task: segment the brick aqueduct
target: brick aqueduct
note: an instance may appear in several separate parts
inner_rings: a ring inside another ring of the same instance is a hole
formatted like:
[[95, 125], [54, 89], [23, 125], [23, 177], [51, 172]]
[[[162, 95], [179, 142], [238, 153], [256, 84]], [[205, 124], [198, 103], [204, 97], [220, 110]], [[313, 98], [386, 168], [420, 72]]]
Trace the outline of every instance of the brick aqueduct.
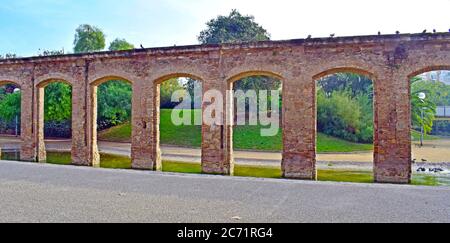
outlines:
[[[22, 92], [21, 115], [21, 161], [45, 161], [46, 157], [43, 130], [44, 89], [47, 84], [56, 81], [64, 81], [72, 86], [72, 131], [72, 164], [77, 165], [94, 166], [100, 164], [96, 136], [97, 86], [106, 81], [116, 79], [129, 81], [133, 86], [132, 111], [132, 167], [136, 169], [159, 170], [161, 166], [159, 139], [159, 84], [169, 78], [190, 77], [202, 81], [203, 90], [217, 89], [225, 94], [233, 82], [250, 75], [267, 75], [281, 80], [283, 87], [282, 127], [283, 133], [282, 171], [285, 178], [306, 179], [316, 180], [316, 118], [315, 81], [327, 75], [339, 72], [351, 72], [366, 75], [374, 81], [374, 174], [376, 182], [409, 183], [411, 179], [411, 163], [410, 78], [424, 72], [435, 70], [450, 69], [450, 33], [414, 34], [321, 38], [220, 45], [206, 45], [158, 48], [124, 51], [0, 60], [0, 84], [13, 83], [20, 86]], [[202, 128], [202, 166], [204, 173], [233, 175], [232, 127], [228, 126], [204, 124]], [[223, 120], [230, 116], [231, 110], [225, 110]]]

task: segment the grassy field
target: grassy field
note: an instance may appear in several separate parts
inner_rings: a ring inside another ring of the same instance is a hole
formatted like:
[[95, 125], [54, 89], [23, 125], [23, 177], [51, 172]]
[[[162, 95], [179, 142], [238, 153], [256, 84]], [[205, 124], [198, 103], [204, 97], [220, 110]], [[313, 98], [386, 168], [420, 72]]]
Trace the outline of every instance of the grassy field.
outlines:
[[[326, 169], [324, 170], [318, 170], [318, 181], [325, 181], [350, 182], [361, 183], [373, 183], [373, 174], [369, 171], [347, 170], [336, 170]], [[280, 179], [282, 175], [281, 169], [277, 167], [253, 166], [239, 165], [235, 165], [235, 176], [247, 177], [270, 178]], [[176, 162], [170, 161], [163, 161], [163, 171], [166, 172], [186, 173], [201, 174], [201, 164]], [[131, 161], [130, 157], [102, 154], [101, 155], [101, 168], [118, 169], [131, 169]], [[450, 186], [450, 178], [446, 177], [440, 177], [428, 175], [414, 175], [412, 183], [414, 185], [443, 186]], [[50, 152], [47, 155], [47, 163], [62, 165], [70, 165], [70, 153]], [[2, 159], [6, 160], [10, 159], [14, 160], [14, 154], [10, 153], [2, 153]]]
[[[171, 110], [163, 110], [161, 112], [160, 132], [161, 140], [161, 144], [200, 148], [201, 144], [201, 126], [175, 126], [171, 121]], [[282, 151], [282, 135], [280, 131], [275, 137], [262, 137], [260, 134], [261, 126], [237, 126], [234, 130], [233, 137], [234, 149], [240, 150]], [[317, 139], [317, 150], [319, 153], [324, 152], [341, 152], [364, 151], [372, 150], [373, 144], [361, 144], [349, 142], [344, 140], [332, 137], [319, 133]], [[131, 134], [131, 126], [129, 123], [120, 126], [114, 127], [99, 133], [99, 140], [117, 142], [129, 142]], [[192, 111], [193, 116], [201, 116], [200, 110]]]

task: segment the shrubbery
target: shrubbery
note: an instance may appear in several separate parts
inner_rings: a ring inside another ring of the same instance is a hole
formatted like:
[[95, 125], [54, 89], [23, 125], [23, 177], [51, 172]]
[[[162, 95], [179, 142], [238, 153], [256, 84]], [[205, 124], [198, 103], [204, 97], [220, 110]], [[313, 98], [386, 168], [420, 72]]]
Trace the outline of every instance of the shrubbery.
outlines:
[[98, 91], [98, 129], [104, 129], [121, 124], [125, 122], [130, 121], [131, 117], [131, 112], [132, 88], [130, 84], [123, 81], [113, 80], [114, 81], [109, 81], [99, 86]]
[[71, 138], [71, 120], [64, 120], [62, 121], [46, 121], [44, 124], [44, 133], [46, 138]]
[[346, 140], [357, 142], [369, 143], [373, 142], [373, 111], [372, 100], [366, 95], [359, 95], [352, 97], [351, 91], [341, 90], [334, 91], [330, 94], [326, 94], [323, 89], [319, 89], [317, 96], [317, 121], [318, 131], [336, 137], [342, 138]]

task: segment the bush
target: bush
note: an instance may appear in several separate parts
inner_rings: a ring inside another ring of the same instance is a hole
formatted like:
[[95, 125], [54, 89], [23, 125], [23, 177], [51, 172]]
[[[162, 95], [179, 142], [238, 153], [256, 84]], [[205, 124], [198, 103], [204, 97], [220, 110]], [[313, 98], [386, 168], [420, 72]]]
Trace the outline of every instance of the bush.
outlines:
[[372, 100], [366, 95], [358, 95], [353, 98], [351, 92], [343, 90], [335, 91], [328, 95], [320, 88], [317, 95], [317, 101], [318, 105], [317, 112], [317, 126], [319, 131], [332, 136], [341, 138], [349, 141], [370, 143], [373, 142], [373, 115]]
[[132, 89], [131, 85], [123, 81], [119, 81], [113, 80], [114, 81], [109, 81], [99, 86], [98, 95], [98, 127], [101, 129], [109, 128], [109, 127], [118, 125], [128, 121], [130, 121], [131, 116], [132, 96]]
[[70, 120], [67, 120], [63, 121], [46, 121], [44, 125], [44, 133], [46, 138], [71, 138], [71, 122]]
[[[6, 121], [2, 119], [0, 119], [0, 134], [5, 135], [15, 135], [16, 131], [15, 132], [16, 126], [15, 120], [11, 121]], [[20, 135], [20, 118], [19, 116], [18, 123], [18, 135]]]

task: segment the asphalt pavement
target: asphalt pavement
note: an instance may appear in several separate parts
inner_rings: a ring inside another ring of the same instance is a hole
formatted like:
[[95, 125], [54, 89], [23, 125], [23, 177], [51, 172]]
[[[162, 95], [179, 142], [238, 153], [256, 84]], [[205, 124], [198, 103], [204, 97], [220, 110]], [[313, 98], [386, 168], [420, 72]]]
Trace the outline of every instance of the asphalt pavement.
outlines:
[[206, 222], [229, 222], [233, 223], [256, 222], [450, 222], [450, 187], [429, 187], [402, 185], [387, 185], [340, 183], [230, 177], [206, 175], [196, 175], [165, 173], [145, 171], [98, 169], [86, 167], [62, 166], [44, 164], [0, 161], [0, 222]]

